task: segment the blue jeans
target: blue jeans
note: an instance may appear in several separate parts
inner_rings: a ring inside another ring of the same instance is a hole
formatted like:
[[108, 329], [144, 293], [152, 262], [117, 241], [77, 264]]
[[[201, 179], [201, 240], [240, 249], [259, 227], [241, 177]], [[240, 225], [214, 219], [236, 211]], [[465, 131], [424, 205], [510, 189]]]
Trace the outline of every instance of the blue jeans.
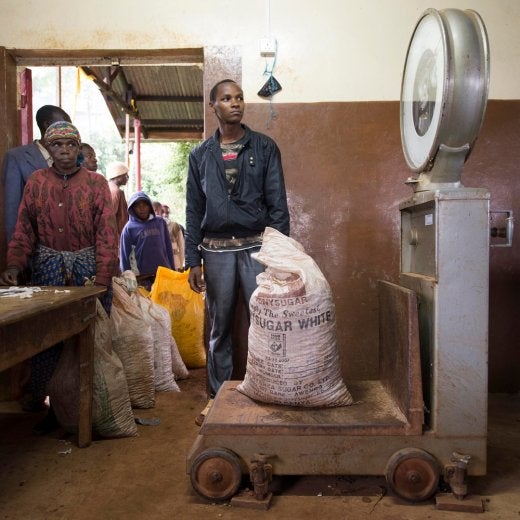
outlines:
[[210, 327], [207, 368], [210, 391], [214, 396], [224, 381], [231, 379], [233, 368], [233, 353], [232, 340], [233, 322], [239, 287], [242, 289], [249, 319], [249, 302], [252, 294], [257, 287], [256, 276], [264, 271], [264, 266], [252, 258], [250, 254], [258, 251], [259, 247], [245, 250], [220, 252], [203, 251], [204, 271], [204, 276], [206, 284], [206, 303]]

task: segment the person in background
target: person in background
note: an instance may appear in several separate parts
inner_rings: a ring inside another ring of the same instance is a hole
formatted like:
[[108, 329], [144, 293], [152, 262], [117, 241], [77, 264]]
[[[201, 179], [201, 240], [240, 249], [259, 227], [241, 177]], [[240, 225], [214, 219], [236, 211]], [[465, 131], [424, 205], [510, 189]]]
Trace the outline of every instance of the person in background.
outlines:
[[261, 249], [263, 230], [269, 225], [288, 236], [290, 223], [280, 152], [272, 138], [254, 131], [241, 123], [245, 108], [243, 91], [235, 81], [224, 79], [211, 88], [209, 105], [218, 120], [218, 128], [214, 135], [192, 150], [189, 157], [186, 202], [186, 267], [190, 269], [188, 280], [192, 290], [198, 293], [205, 292], [210, 327], [207, 368], [210, 399], [205, 409], [195, 420], [200, 425], [211, 404], [211, 397], [218, 391], [223, 382], [231, 378], [233, 370], [232, 324], [240, 285], [245, 299], [246, 311], [249, 316], [249, 300], [256, 287], [256, 276], [263, 271], [263, 266], [252, 258], [251, 254]]
[[[174, 270], [174, 260], [172, 247], [165, 219], [155, 214], [150, 198], [144, 191], [135, 192], [130, 198], [128, 207], [129, 219], [122, 232], [120, 244], [120, 268], [121, 272], [128, 270], [137, 270], [136, 274], [140, 283], [149, 290], [155, 278], [157, 267], [162, 266]], [[132, 265], [132, 256], [135, 256], [136, 267]]]
[[168, 205], [164, 204], [162, 204], [162, 216], [167, 220], [169, 220], [170, 216], [170, 209]]
[[162, 204], [158, 201], [153, 201], [152, 204], [153, 210], [156, 216], [163, 216], [163, 208]]
[[178, 223], [170, 219], [170, 209], [168, 205], [162, 205], [162, 217], [166, 220], [169, 234], [173, 249], [175, 269], [180, 272], [184, 272], [184, 265], [185, 261], [184, 256], [184, 232], [182, 226]]
[[[28, 178], [34, 171], [52, 166], [52, 158], [40, 139], [28, 144], [11, 149], [6, 152], [3, 163], [2, 176], [4, 187], [4, 218], [7, 242], [11, 239], [17, 219], [18, 211], [24, 188]], [[43, 105], [36, 113], [36, 121], [42, 139], [49, 125], [58, 121], [64, 121], [71, 122], [69, 115], [60, 107], [52, 105]]]
[[[70, 123], [62, 121], [50, 125], [44, 135], [44, 142], [53, 160], [53, 166], [35, 171], [29, 178], [25, 187], [14, 232], [7, 251], [7, 268], [0, 276], [0, 281], [8, 285], [18, 285], [18, 276], [26, 267], [30, 258], [32, 263], [31, 284], [39, 286], [84, 286], [86, 281], [107, 287], [107, 291], [101, 299], [104, 309], [110, 314], [111, 302], [111, 279], [117, 272], [117, 242], [115, 221], [108, 184], [104, 177], [77, 164], [81, 142], [78, 130]], [[47, 386], [57, 365], [63, 344], [58, 344], [31, 358], [31, 393], [33, 400], [43, 404], [47, 395]], [[51, 404], [47, 417], [35, 429], [35, 433], [44, 434], [50, 432], [58, 426]]]
[[93, 172], [97, 172], [98, 165], [96, 153], [92, 146], [86, 143], [82, 143], [80, 147], [80, 162], [82, 166]]
[[[168, 222], [170, 219], [170, 207], [167, 205], [162, 205], [162, 215]], [[181, 225], [183, 224], [178, 223], [182, 232], [183, 238], [185, 235], [185, 228]]]
[[128, 173], [129, 169], [124, 162], [116, 161], [107, 164], [106, 176], [109, 182], [109, 186], [114, 210], [116, 218], [116, 225], [119, 239], [124, 227], [129, 220], [128, 209], [125, 194], [122, 188], [127, 184], [129, 177]]

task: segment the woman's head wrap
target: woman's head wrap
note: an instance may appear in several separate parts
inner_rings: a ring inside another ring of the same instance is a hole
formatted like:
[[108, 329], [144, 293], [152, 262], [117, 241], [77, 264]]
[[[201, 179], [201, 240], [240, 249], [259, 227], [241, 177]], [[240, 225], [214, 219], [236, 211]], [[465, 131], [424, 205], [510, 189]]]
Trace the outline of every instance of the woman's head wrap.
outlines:
[[74, 139], [79, 145], [81, 142], [81, 140], [79, 132], [75, 126], [68, 122], [64, 121], [59, 121], [50, 125], [47, 129], [44, 136], [44, 140], [45, 144], [49, 144], [56, 140], [61, 139]]

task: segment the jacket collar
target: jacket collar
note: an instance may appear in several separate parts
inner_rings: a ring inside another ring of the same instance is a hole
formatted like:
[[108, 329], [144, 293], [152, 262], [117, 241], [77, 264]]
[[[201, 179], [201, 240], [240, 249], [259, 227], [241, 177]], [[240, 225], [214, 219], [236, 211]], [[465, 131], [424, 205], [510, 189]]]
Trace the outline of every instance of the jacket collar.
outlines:
[[[211, 138], [211, 145], [214, 151], [219, 150], [220, 150], [220, 138], [221, 134], [219, 129], [217, 127], [217, 129]], [[246, 146], [249, 142], [251, 138], [251, 132], [250, 128], [243, 124], [241, 124], [245, 132], [243, 139], [244, 139], [244, 146]]]

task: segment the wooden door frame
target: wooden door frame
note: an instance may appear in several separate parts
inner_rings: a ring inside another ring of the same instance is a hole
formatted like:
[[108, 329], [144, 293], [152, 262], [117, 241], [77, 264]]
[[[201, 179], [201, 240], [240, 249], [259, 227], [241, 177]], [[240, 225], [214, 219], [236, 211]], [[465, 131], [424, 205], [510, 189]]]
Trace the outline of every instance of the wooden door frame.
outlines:
[[[0, 128], [4, 129], [0, 134], [0, 164], [3, 159], [6, 150], [17, 145], [18, 140], [19, 131], [18, 114], [17, 85], [17, 68], [15, 60], [9, 52], [4, 48], [0, 46]], [[4, 181], [0, 178], [0, 271], [3, 271], [5, 267], [6, 243], [3, 204], [4, 196], [3, 189]]]

